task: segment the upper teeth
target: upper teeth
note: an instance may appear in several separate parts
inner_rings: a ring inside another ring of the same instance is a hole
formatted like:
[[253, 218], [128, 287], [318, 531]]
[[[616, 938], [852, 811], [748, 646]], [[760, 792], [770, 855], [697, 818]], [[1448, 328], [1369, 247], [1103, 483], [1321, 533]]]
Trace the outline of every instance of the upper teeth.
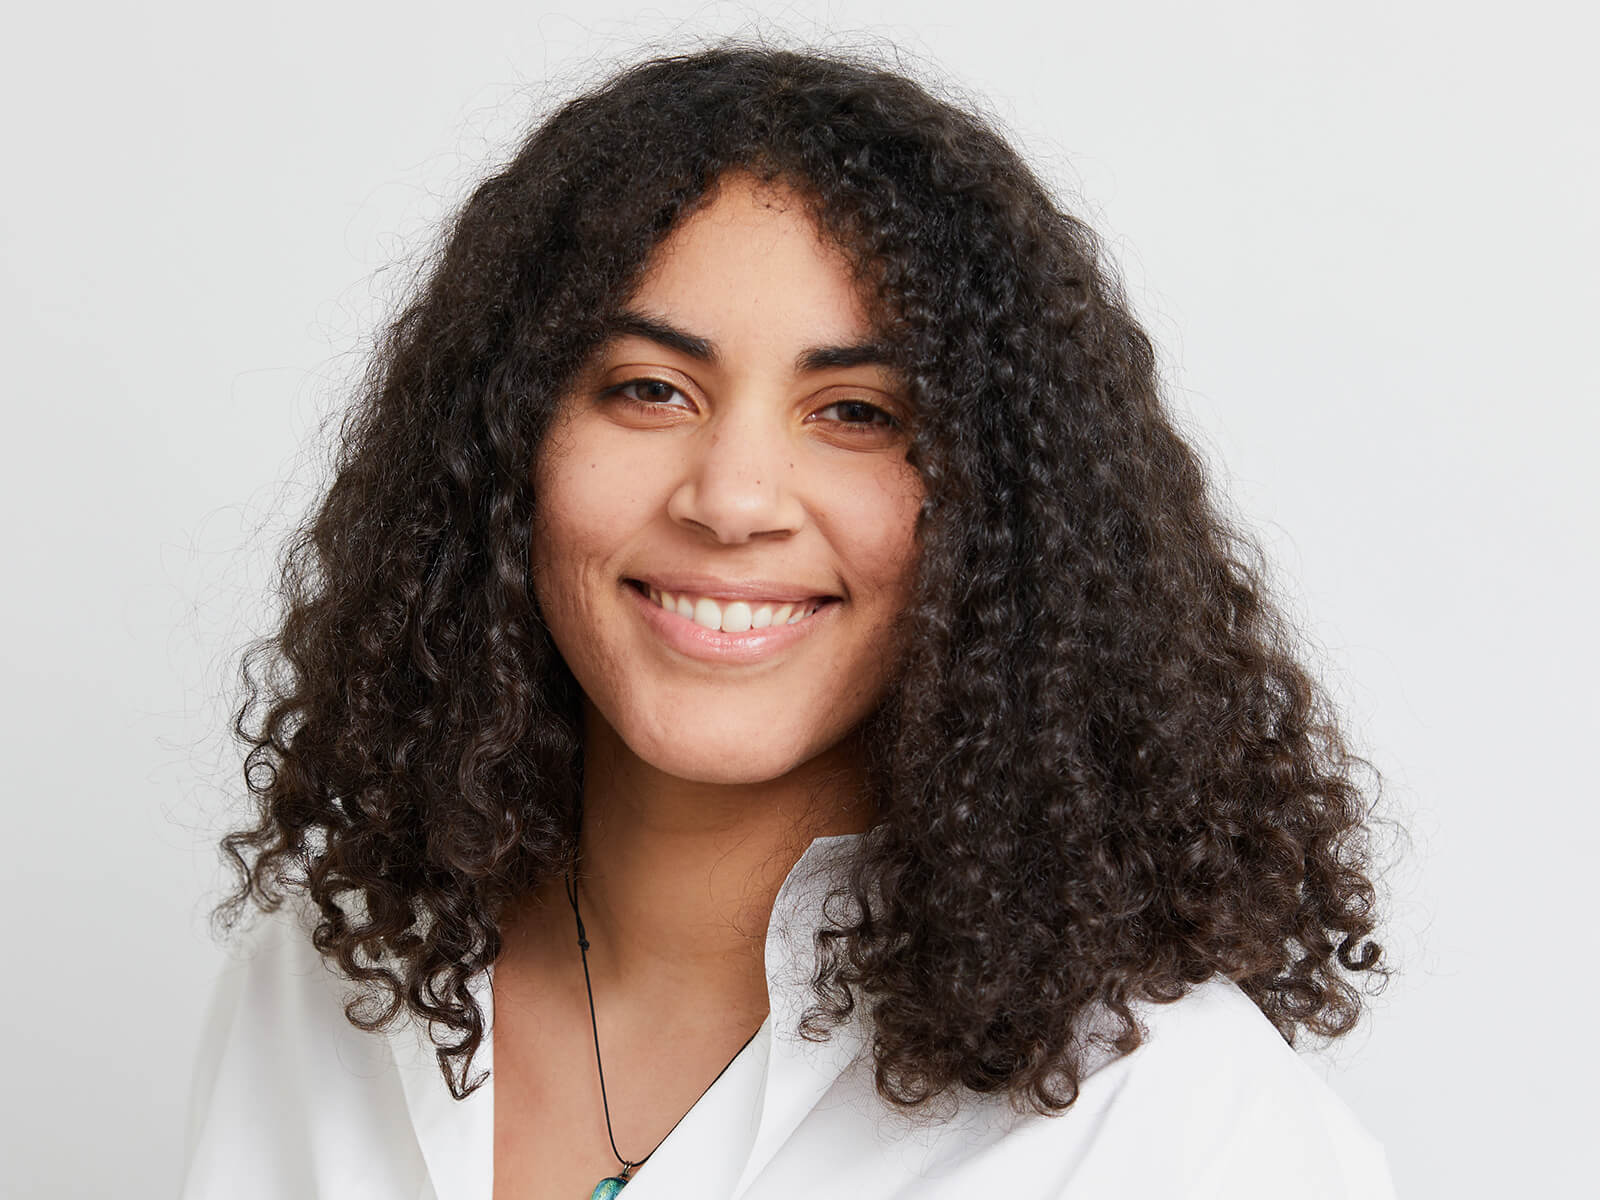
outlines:
[[796, 623], [812, 615], [822, 603], [818, 600], [778, 604], [770, 602], [755, 604], [739, 600], [723, 603], [707, 597], [667, 592], [649, 586], [648, 593], [651, 599], [662, 607], [709, 629], [733, 633], [775, 625]]

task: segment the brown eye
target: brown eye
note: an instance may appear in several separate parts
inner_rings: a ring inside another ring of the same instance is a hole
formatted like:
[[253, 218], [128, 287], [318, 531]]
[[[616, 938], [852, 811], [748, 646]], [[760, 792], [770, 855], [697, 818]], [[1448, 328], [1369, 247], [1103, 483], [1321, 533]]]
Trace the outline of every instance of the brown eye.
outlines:
[[840, 425], [891, 430], [900, 428], [899, 420], [884, 409], [863, 400], [842, 400], [829, 405], [819, 411], [824, 413], [838, 409], [839, 416], [834, 420]]
[[681, 390], [663, 380], [652, 378], [639, 378], [607, 389], [603, 394], [607, 396], [619, 396], [641, 407], [669, 407], [665, 402], [673, 396], [682, 396]]

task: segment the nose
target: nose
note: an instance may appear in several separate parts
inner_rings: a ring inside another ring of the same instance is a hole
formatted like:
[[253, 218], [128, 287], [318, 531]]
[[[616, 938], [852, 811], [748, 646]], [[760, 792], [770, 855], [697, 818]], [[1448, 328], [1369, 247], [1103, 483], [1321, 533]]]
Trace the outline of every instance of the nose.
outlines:
[[804, 520], [804, 507], [794, 485], [795, 448], [772, 413], [758, 403], [732, 405], [685, 443], [682, 477], [668, 499], [668, 515], [679, 524], [711, 534], [719, 543], [737, 544], [768, 534], [797, 532]]

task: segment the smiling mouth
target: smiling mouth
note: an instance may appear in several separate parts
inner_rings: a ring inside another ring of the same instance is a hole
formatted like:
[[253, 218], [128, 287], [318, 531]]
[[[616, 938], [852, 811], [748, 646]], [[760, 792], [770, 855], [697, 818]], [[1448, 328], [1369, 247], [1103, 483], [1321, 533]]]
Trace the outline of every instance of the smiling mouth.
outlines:
[[683, 593], [672, 593], [656, 589], [638, 580], [628, 579], [626, 583], [659, 607], [705, 629], [727, 633], [741, 633], [803, 622], [828, 605], [840, 602], [838, 598], [821, 596], [798, 602], [723, 600]]

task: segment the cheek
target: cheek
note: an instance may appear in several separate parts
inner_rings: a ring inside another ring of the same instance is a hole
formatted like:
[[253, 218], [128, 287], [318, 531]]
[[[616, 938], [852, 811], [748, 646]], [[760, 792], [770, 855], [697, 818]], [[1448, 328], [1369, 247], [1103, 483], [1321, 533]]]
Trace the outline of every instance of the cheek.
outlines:
[[902, 604], [913, 583], [917, 559], [916, 526], [924, 491], [920, 477], [913, 468], [903, 466], [897, 471], [879, 473], [871, 479], [839, 490], [840, 501], [834, 505], [834, 540], [844, 549], [858, 583], [871, 588], [886, 603]]
[[603, 492], [585, 486], [586, 476], [600, 473], [583, 458], [565, 454], [540, 473], [531, 543], [532, 569], [535, 595], [540, 609], [559, 642], [587, 603], [584, 595], [587, 567], [597, 555], [604, 556], [610, 516], [597, 502]]
[[531, 542], [537, 590], [542, 604], [580, 601], [573, 593], [585, 580], [594, 587], [648, 519], [654, 489], [636, 464], [596, 448], [569, 445], [542, 464], [536, 475], [536, 514]]

